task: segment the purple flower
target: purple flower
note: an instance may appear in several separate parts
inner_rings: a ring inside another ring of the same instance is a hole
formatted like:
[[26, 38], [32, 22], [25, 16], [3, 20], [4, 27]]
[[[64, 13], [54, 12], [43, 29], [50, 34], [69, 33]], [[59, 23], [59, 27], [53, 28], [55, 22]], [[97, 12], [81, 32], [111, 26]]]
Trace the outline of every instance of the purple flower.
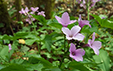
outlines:
[[80, 3], [82, 1], [80, 0], [76, 0], [76, 2]]
[[27, 15], [29, 11], [28, 7], [26, 7], [24, 11], [23, 7], [20, 12], [19, 10], [20, 15], [21, 14]]
[[95, 32], [94, 32], [92, 37], [92, 41], [90, 38], [88, 41], [88, 43], [89, 47], [90, 47], [94, 50], [95, 54], [99, 55], [99, 49], [100, 49], [102, 44], [101, 43], [100, 41], [94, 41], [95, 39]]
[[82, 4], [81, 2], [80, 7], [84, 7], [82, 8], [86, 9], [86, 6], [83, 2]]
[[67, 27], [63, 27], [62, 30], [64, 34], [65, 34], [67, 39], [70, 40], [74, 39], [80, 41], [82, 41], [84, 39], [84, 35], [83, 35], [79, 33], [81, 29], [79, 26], [75, 26], [71, 28], [73, 29], [69, 30]]
[[64, 12], [61, 18], [57, 16], [55, 16], [55, 17], [60, 24], [62, 24], [63, 27], [67, 27], [69, 25], [67, 24], [71, 24], [77, 21], [75, 20], [71, 20], [70, 22], [70, 18], [67, 12]]
[[26, 21], [27, 22], [30, 24], [32, 23], [33, 20], [34, 22], [35, 18], [27, 18]]
[[105, 17], [100, 18], [103, 19], [105, 19]]
[[35, 7], [31, 7], [31, 9], [34, 13], [35, 12], [39, 9], [39, 7], [33, 8]]
[[9, 50], [12, 50], [11, 45], [12, 44], [8, 44]]
[[88, 20], [83, 20], [81, 19], [81, 15], [79, 15], [79, 17], [78, 21], [79, 25], [81, 28], [85, 25], [89, 25], [91, 28], [91, 25], [90, 25]]
[[41, 15], [45, 17], [45, 14], [44, 13], [46, 12], [42, 11], [37, 13], [39, 14], [37, 15]]
[[86, 52], [82, 49], [76, 49], [75, 45], [74, 45], [72, 42], [69, 50], [70, 54], [69, 56], [75, 60], [78, 61], [83, 61], [83, 57], [82, 57], [85, 53]]

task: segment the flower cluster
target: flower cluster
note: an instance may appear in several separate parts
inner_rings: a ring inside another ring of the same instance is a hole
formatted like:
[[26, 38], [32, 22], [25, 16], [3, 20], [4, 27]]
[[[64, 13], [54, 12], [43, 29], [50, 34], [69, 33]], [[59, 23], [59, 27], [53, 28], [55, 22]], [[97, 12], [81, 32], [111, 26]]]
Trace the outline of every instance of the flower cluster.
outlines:
[[33, 8], [35, 7], [31, 7], [31, 12], [28, 11], [30, 11], [27, 6], [24, 11], [23, 7], [20, 12], [19, 10], [20, 15], [21, 14], [25, 14], [23, 15], [27, 16], [26, 23], [27, 21], [30, 25], [32, 22], [33, 21], [35, 21], [35, 18], [31, 17], [33, 16], [29, 14], [33, 14], [37, 13], [37, 15], [41, 15], [45, 17], [45, 14], [44, 13], [46, 12], [42, 11], [40, 12], [38, 11], [39, 7]]
[[[61, 18], [57, 16], [55, 16], [55, 17], [59, 23], [63, 26], [62, 28], [62, 32], [66, 35], [66, 39], [71, 40], [83, 41], [85, 37], [84, 35], [80, 33], [81, 28], [85, 25], [88, 25], [91, 29], [91, 25], [90, 25], [88, 20], [83, 20], [81, 19], [81, 15], [79, 15], [79, 17], [78, 21], [79, 25], [75, 26], [72, 27], [70, 31], [67, 27], [68, 25], [76, 22], [78, 20], [70, 20], [70, 18], [67, 12], [64, 12]], [[75, 60], [78, 61], [83, 61], [83, 57], [81, 57], [85, 54], [85, 50], [81, 48], [77, 49], [76, 46], [76, 44], [75, 46], [72, 42], [69, 50], [70, 54], [69, 56]], [[84, 44], [86, 45], [93, 49], [96, 55], [97, 54], [98, 55], [99, 54], [99, 50], [101, 47], [101, 42], [99, 41], [94, 41], [95, 39], [95, 32], [94, 32], [92, 37], [92, 41], [91, 39], [88, 40], [88, 44]]]
[[90, 6], [89, 9], [91, 9], [96, 3], [97, 2], [101, 0], [76, 0], [80, 5], [81, 8], [82, 6], [85, 10], [88, 4], [87, 4], [88, 2]]

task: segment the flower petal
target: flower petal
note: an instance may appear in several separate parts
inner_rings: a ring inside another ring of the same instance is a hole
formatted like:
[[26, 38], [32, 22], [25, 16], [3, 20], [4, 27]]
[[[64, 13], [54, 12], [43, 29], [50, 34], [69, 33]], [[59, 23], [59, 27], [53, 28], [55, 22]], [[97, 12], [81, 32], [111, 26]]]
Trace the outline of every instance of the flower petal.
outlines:
[[95, 33], [94, 31], [92, 38], [92, 44], [94, 42], [95, 38]]
[[39, 9], [39, 7], [33, 8], [35, 7], [31, 7], [31, 9], [34, 13], [35, 12]]
[[77, 49], [76, 51], [76, 55], [82, 55], [82, 57], [85, 53], [86, 52], [82, 49]]
[[94, 41], [91, 47], [93, 49], [96, 55], [97, 54], [98, 56], [99, 52], [99, 48], [100, 49], [102, 44], [101, 43], [100, 41]]
[[8, 44], [9, 48], [9, 50], [12, 50], [11, 45], [12, 44]]
[[73, 36], [77, 34], [81, 29], [79, 26], [74, 26], [73, 28], [72, 26], [71, 33]]
[[70, 22], [70, 18], [67, 12], [64, 12], [62, 16], [62, 23], [64, 24], [68, 24]]
[[90, 29], [91, 27], [91, 25], [90, 25], [88, 20], [82, 20], [79, 22], [79, 26], [83, 27], [85, 25], [89, 25]]
[[73, 39], [80, 41], [82, 41], [83, 40], [85, 36], [79, 33], [77, 35], [73, 36]]
[[66, 39], [71, 40], [74, 38], [67, 36], [66, 35]]
[[71, 31], [66, 27], [64, 27], [63, 26], [62, 31], [66, 36], [70, 36], [71, 35]]
[[82, 20], [81, 17], [81, 13], [79, 16], [78, 22], [80, 22]]
[[61, 18], [57, 16], [55, 16], [55, 17], [60, 24], [62, 24]]
[[72, 56], [72, 54], [70, 54], [70, 58], [71, 56], [74, 60], [79, 61], [83, 61], [83, 59], [82, 55], [78, 55]]
[[26, 7], [25, 10], [26, 13], [30, 12], [29, 11], [28, 7]]
[[67, 24], [71, 24], [77, 21], [78, 20], [72, 20]]
[[89, 39], [88, 42], [89, 47], [91, 47], [92, 41], [93, 40]]
[[69, 50], [70, 54], [71, 52], [75, 52], [76, 50], [76, 48], [74, 44], [72, 42]]

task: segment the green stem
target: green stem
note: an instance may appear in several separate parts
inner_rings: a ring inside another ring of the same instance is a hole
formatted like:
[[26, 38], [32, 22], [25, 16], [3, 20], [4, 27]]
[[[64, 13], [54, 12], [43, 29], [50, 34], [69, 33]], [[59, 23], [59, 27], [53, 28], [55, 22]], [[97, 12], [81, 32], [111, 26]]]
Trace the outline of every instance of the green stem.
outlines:
[[66, 36], [64, 34], [64, 54], [59, 66], [60, 69], [61, 67], [61, 66], [64, 61], [65, 56], [66, 54], [66, 50], [65, 52], [66, 48], [66, 44], [65, 46], [66, 42], [65, 44], [66, 40]]
[[34, 33], [36, 33], [36, 28], [34, 23], [32, 22], [34, 30]]
[[40, 47], [38, 43], [39, 42], [37, 42], [39, 54], [40, 54]]
[[66, 44], [65, 46], [66, 42], [65, 44], [66, 40], [66, 36], [64, 34], [64, 54], [65, 52]]
[[89, 8], [90, 2], [88, 2], [87, 10], [88, 14], [88, 22], [90, 19], [90, 9]]

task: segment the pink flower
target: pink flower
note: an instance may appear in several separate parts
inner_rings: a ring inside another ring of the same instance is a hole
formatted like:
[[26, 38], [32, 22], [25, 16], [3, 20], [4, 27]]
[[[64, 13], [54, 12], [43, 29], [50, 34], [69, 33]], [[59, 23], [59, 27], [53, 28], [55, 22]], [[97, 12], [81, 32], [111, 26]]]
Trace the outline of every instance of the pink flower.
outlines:
[[84, 39], [84, 35], [83, 35], [79, 33], [81, 29], [79, 26], [75, 26], [71, 28], [73, 29], [69, 30], [67, 27], [63, 27], [62, 30], [64, 34], [65, 34], [67, 39], [70, 40], [74, 39], [80, 41], [82, 41]]
[[35, 21], [35, 18], [27, 18], [26, 21], [27, 22], [30, 24], [33, 22], [31, 21]]
[[82, 1], [80, 0], [76, 0], [76, 2], [80, 3]]
[[75, 60], [78, 61], [83, 61], [83, 57], [82, 57], [85, 53], [86, 52], [82, 49], [76, 49], [75, 45], [74, 45], [72, 42], [69, 50], [70, 54], [69, 56]]
[[29, 11], [28, 7], [26, 7], [24, 11], [23, 7], [20, 12], [19, 10], [20, 15], [21, 14], [27, 15]]
[[31, 7], [31, 9], [34, 13], [35, 12], [39, 9], [39, 7], [33, 8], [35, 7]]
[[67, 24], [71, 24], [77, 21], [75, 20], [71, 20], [70, 22], [70, 18], [67, 12], [64, 12], [61, 18], [57, 16], [55, 16], [55, 17], [60, 24], [62, 24], [63, 27], [67, 27], [69, 25]]
[[12, 44], [8, 44], [9, 50], [9, 51], [12, 50], [11, 45]]
[[37, 15], [41, 15], [45, 17], [45, 14], [44, 13], [46, 12], [42, 11], [37, 13], [39, 14]]
[[101, 43], [100, 41], [94, 41], [95, 39], [95, 32], [94, 32], [92, 37], [92, 41], [90, 38], [88, 41], [88, 43], [89, 47], [90, 47], [94, 50], [95, 54], [99, 55], [99, 49], [100, 49], [102, 44]]
[[81, 15], [79, 15], [79, 17], [78, 21], [79, 25], [81, 28], [85, 25], [89, 25], [91, 29], [91, 25], [90, 25], [88, 20], [83, 20], [81, 19]]

